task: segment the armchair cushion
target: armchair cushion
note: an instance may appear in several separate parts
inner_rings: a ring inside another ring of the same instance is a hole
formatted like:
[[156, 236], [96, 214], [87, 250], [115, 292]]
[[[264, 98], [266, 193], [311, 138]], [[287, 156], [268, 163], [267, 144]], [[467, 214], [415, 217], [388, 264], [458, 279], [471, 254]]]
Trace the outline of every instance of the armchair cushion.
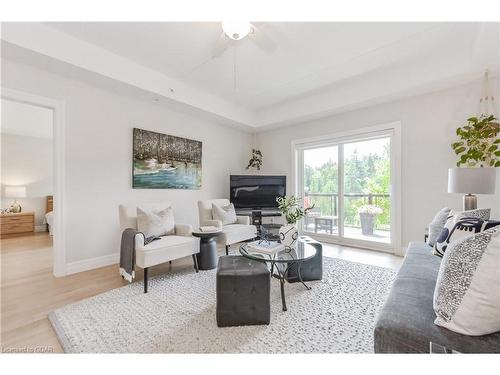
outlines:
[[223, 232], [221, 234], [218, 238], [218, 242], [221, 242], [225, 245], [230, 245], [239, 242], [255, 238], [257, 235], [257, 230], [254, 225], [238, 224], [229, 224], [222, 227]]
[[168, 261], [195, 254], [199, 252], [199, 238], [193, 237], [173, 235], [169, 235], [147, 244], [140, 247], [136, 248], [136, 263], [139, 267], [144, 268], [167, 262]]
[[193, 231], [193, 229], [191, 225], [185, 224], [176, 224], [175, 227], [175, 234], [179, 236], [191, 236]]
[[235, 210], [234, 206], [231, 202], [229, 205], [223, 206], [218, 205], [213, 203], [212, 206], [212, 216], [214, 220], [218, 220], [222, 222], [223, 225], [232, 224], [236, 223], [237, 219], [236, 213]]
[[175, 227], [172, 207], [167, 207], [163, 209], [157, 209], [147, 210], [137, 206], [137, 230], [143, 233], [146, 238], [167, 235], [175, 233]]
[[219, 206], [226, 206], [230, 204], [229, 199], [210, 199], [208, 200], [202, 200], [198, 201], [199, 217], [199, 222], [200, 226], [212, 225], [214, 224], [208, 224], [207, 221], [214, 220], [212, 213], [212, 204]]
[[237, 216], [236, 219], [236, 224], [250, 225], [250, 217], [248, 216]]

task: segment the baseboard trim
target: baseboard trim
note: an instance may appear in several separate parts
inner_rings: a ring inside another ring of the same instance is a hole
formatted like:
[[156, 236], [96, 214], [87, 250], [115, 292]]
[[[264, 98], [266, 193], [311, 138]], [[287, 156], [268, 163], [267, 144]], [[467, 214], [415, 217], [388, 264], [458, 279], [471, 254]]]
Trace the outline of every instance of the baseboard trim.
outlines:
[[66, 264], [66, 270], [65, 274], [67, 275], [81, 272], [108, 266], [119, 263], [119, 253], [115, 253], [107, 255], [88, 259], [72, 262]]

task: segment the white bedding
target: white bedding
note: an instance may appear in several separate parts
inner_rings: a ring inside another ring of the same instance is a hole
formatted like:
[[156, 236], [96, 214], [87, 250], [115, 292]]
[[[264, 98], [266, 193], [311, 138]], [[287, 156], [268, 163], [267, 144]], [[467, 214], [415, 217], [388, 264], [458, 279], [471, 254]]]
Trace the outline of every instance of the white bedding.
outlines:
[[45, 217], [45, 221], [48, 225], [49, 233], [51, 235], [53, 235], [53, 224], [54, 218], [53, 211], [49, 211], [51, 212], [46, 213]]

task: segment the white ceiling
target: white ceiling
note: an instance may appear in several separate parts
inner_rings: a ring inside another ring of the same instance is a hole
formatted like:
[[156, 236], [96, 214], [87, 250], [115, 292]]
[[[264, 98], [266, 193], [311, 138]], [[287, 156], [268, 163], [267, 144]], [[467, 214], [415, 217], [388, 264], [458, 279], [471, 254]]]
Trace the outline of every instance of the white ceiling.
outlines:
[[500, 27], [497, 23], [256, 23], [260, 30], [275, 42], [277, 49], [271, 54], [264, 53], [248, 37], [236, 42], [219, 58], [211, 59], [211, 52], [221, 32], [220, 23], [170, 22], [146, 23], [114, 22], [82, 22], [78, 23], [48, 23], [35, 27], [31, 24], [3, 25], [3, 40], [136, 86], [238, 123], [256, 127], [263, 127], [290, 123], [339, 111], [461, 84], [480, 78], [486, 67], [495, 75], [499, 69]]
[[1, 133], [51, 139], [53, 135], [53, 114], [52, 110], [45, 108], [13, 101], [2, 99], [1, 102]]
[[[270, 55], [260, 50], [251, 39], [247, 38], [233, 44], [221, 57], [212, 59], [211, 52], [221, 33], [221, 23], [49, 23], [52, 27], [85, 41], [92, 43], [171, 77], [177, 78], [201, 89], [210, 91], [228, 100], [253, 110], [261, 109], [334, 83], [356, 73], [351, 64], [360, 65], [360, 59], [366, 63], [356, 71], [371, 69], [389, 60], [385, 54], [375, 55], [381, 49], [388, 51], [401, 47], [419, 37], [443, 26], [439, 24], [419, 23], [257, 23], [261, 31], [274, 41], [278, 48]], [[234, 85], [234, 65], [236, 69], [236, 89]], [[398, 56], [400, 60], [408, 58], [407, 54]], [[419, 50], [412, 50], [416, 55]]]

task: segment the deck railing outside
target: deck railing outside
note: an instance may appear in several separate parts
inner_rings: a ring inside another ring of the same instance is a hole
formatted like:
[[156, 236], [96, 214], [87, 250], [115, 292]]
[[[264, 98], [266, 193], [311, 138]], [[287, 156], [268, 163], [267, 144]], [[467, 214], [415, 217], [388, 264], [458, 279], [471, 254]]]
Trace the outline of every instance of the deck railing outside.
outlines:
[[[384, 210], [382, 214], [378, 216], [374, 227], [379, 230], [390, 230], [390, 194], [364, 193], [345, 193], [344, 211], [345, 215], [344, 226], [349, 227], [361, 228], [360, 220], [358, 212], [358, 208], [368, 204], [377, 206]], [[334, 216], [338, 217], [338, 205], [339, 193], [305, 193], [306, 205], [310, 206], [314, 204], [314, 209], [310, 212], [311, 217], [320, 215], [323, 216]]]

